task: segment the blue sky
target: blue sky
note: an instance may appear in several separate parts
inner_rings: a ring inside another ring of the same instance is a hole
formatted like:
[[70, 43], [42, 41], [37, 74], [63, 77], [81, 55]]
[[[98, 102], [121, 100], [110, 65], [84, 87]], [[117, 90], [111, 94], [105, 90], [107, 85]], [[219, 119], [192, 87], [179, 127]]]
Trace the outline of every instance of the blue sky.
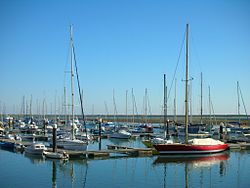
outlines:
[[[173, 77], [185, 31], [186, 22], [190, 24], [190, 77], [194, 78], [192, 82], [192, 114], [198, 114], [200, 106], [200, 72], [203, 72], [203, 99], [204, 113], [208, 113], [208, 86], [211, 86], [211, 99], [216, 114], [237, 114], [237, 99], [236, 82], [239, 81], [247, 111], [250, 111], [250, 17], [250, 2], [246, 0], [216, 0], [204, 1], [192, 0], [188, 1], [152, 0], [98, 0], [64, 1], [0, 0], [0, 63], [1, 67], [0, 80], [1, 93], [0, 91], [1, 111], [8, 113], [21, 113], [23, 95], [29, 104], [32, 94], [32, 109], [33, 113], [41, 112], [42, 102], [45, 98], [48, 108], [47, 113], [54, 112], [60, 113], [62, 108], [64, 80], [69, 81], [69, 75], [65, 76], [64, 71], [69, 69], [69, 25], [74, 24], [74, 41], [81, 85], [84, 93], [84, 103], [85, 113], [90, 114], [94, 113], [99, 114], [114, 114], [113, 97], [113, 89], [115, 93], [115, 100], [118, 114], [125, 114], [125, 100], [126, 90], [128, 90], [128, 114], [132, 113], [131, 89], [133, 88], [139, 114], [143, 112], [143, 100], [146, 87], [152, 114], [161, 114], [163, 97], [163, 74], [167, 74], [167, 82], [169, 89]], [[185, 47], [182, 51], [176, 76], [177, 80], [177, 88], [178, 114], [184, 114], [184, 84], [181, 80], [185, 78]], [[172, 87], [168, 103], [169, 114], [173, 114], [174, 91]], [[245, 113], [241, 103], [241, 114]], [[105, 101], [108, 108], [108, 113], [105, 109]]]

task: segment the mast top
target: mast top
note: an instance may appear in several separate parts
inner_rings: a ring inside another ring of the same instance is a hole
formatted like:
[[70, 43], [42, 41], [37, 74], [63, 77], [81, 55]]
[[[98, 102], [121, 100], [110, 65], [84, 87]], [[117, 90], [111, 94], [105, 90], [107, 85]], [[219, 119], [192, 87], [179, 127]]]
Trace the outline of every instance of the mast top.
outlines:
[[71, 24], [70, 27], [70, 39], [73, 40], [73, 24]]

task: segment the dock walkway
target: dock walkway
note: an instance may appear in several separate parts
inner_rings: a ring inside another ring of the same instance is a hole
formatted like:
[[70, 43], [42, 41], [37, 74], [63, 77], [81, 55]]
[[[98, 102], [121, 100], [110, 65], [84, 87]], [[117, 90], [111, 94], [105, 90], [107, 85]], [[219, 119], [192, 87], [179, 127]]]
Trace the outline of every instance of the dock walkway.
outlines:
[[[107, 145], [107, 149], [97, 150], [77, 151], [58, 149], [56, 150], [60, 152], [64, 151], [69, 154], [70, 159], [71, 158], [108, 158], [113, 154], [120, 154], [124, 155], [128, 157], [134, 157], [151, 156], [157, 154], [156, 150], [153, 148], [136, 148], [124, 146], [112, 145]], [[229, 146], [231, 150], [249, 150], [250, 148], [250, 143], [229, 143]], [[33, 142], [28, 142], [18, 141], [7, 139], [0, 138], [0, 142], [13, 142], [18, 144], [22, 144], [25, 146], [31, 145], [32, 143]], [[49, 148], [49, 151], [52, 151], [52, 148]]]
[[72, 158], [91, 158], [106, 157], [106, 158], [110, 157], [111, 154], [124, 154], [128, 156], [134, 157], [145, 156], [152, 156], [153, 154], [153, 148], [133, 148], [124, 146], [108, 145], [107, 144], [107, 149], [102, 150], [98, 150], [80, 151], [73, 151], [65, 150], [67, 154], [68, 153], [71, 159]]

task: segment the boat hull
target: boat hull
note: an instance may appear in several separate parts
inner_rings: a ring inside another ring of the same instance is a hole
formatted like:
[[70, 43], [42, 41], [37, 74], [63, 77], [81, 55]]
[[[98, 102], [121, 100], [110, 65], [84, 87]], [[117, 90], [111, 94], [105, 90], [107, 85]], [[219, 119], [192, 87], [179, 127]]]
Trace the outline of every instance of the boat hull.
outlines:
[[215, 153], [224, 151], [228, 149], [228, 144], [209, 145], [202, 145], [184, 144], [157, 144], [153, 145], [157, 151], [161, 154], [200, 154]]
[[31, 154], [34, 155], [43, 155], [44, 149], [37, 149], [33, 150], [35, 149], [25, 148], [25, 153]]
[[4, 141], [6, 142], [2, 142], [0, 145], [2, 148], [9, 149], [14, 149], [15, 143], [13, 142]]
[[44, 154], [47, 158], [54, 159], [64, 159], [65, 160], [69, 158], [69, 155], [65, 153], [50, 152], [44, 152]]
[[118, 132], [114, 132], [114, 133], [110, 135], [110, 138], [125, 139], [129, 139], [131, 137], [131, 133], [130, 133], [125, 130], [119, 130]]
[[123, 134], [116, 133], [112, 133], [114, 134], [110, 135], [110, 138], [123, 139], [128, 139], [132, 136]]
[[70, 140], [64, 139], [66, 140], [58, 140], [57, 143], [57, 147], [60, 148], [68, 150], [72, 150], [85, 151], [87, 150], [87, 143], [83, 141], [79, 140]]
[[47, 150], [47, 149], [44, 144], [34, 143], [24, 149], [25, 153], [27, 153], [33, 155], [43, 155], [43, 152]]

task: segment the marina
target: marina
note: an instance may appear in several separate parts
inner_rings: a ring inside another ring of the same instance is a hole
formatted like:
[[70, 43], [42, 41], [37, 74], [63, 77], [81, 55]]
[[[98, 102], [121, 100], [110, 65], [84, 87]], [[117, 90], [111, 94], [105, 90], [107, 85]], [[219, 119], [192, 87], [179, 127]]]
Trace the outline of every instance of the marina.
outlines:
[[[56, 150], [62, 153], [62, 152], [66, 152], [69, 156], [71, 158], [77, 159], [90, 158], [94, 159], [95, 158], [102, 158], [100, 157], [106, 158], [110, 157], [111, 154], [117, 154], [115, 153], [121, 154], [125, 154], [129, 157], [135, 157], [146, 156], [159, 155], [155, 149], [153, 148], [144, 148], [146, 147], [140, 148], [135, 148], [127, 146], [113, 145], [106, 145], [106, 149], [98, 150], [78, 151], [66, 150], [58, 149]], [[250, 143], [233, 143], [229, 144], [229, 149], [232, 150], [250, 150]], [[12, 141], [14, 140], [0, 139], [0, 144], [1, 148], [1, 142], [2, 144], [6, 142], [16, 144], [28, 146], [32, 146], [32, 143], [26, 142], [27, 143]], [[23, 152], [24, 148], [18, 150], [19, 152]], [[48, 148], [48, 151], [52, 152], [52, 148]]]
[[97, 188], [168, 188], [223, 188], [249, 188], [250, 150], [249, 81], [250, 39], [250, 29], [249, 25], [250, 1], [241, 0], [201, 1], [192, 0], [160, 1], [129, 0], [123, 1], [112, 0], [104, 1], [35, 1], [2, 0], [0, 4], [1, 19], [0, 44], [0, 88], [0, 188], [44, 188], [48, 187]]
[[[105, 186], [122, 187], [205, 187], [220, 187], [226, 184], [235, 187], [249, 187], [248, 174], [248, 170], [250, 166], [250, 143], [247, 136], [244, 142], [237, 137], [239, 130], [244, 135], [249, 135], [249, 128], [245, 126], [243, 127], [233, 126], [229, 123], [221, 124], [221, 126], [207, 126], [208, 130], [213, 128], [214, 132], [198, 132], [203, 128], [207, 128], [203, 125], [190, 129], [189, 137], [193, 139], [198, 138], [211, 139], [210, 136], [217, 140], [221, 139], [229, 146], [228, 150], [214, 153], [196, 154], [160, 154], [154, 147], [155, 139], [160, 143], [166, 134], [166, 126], [159, 122], [155, 124], [146, 124], [137, 123], [117, 122], [116, 126], [114, 122], [99, 119], [85, 122], [86, 128], [83, 128], [84, 121], [79, 118], [76, 128], [75, 136], [79, 139], [83, 139], [87, 147], [83, 150], [69, 150], [57, 145], [58, 141], [66, 138], [71, 132], [71, 126], [61, 122], [66, 121], [58, 118], [56, 126], [53, 121], [48, 121], [47, 127], [51, 126], [53, 129], [46, 129], [44, 125], [35, 123], [40, 121], [32, 117], [34, 124], [38, 125], [36, 129], [27, 128], [23, 122], [21, 127], [15, 124], [21, 121], [14, 118], [5, 118], [9, 121], [3, 121], [0, 142], [0, 163], [2, 176], [1, 186], [6, 187], [13, 187], [17, 186], [22, 187], [54, 187], [101, 187]], [[182, 123], [176, 124], [169, 123], [168, 128], [168, 133], [172, 138], [179, 143], [185, 143], [184, 125]], [[122, 130], [130, 133], [130, 138], [119, 137], [113, 138], [111, 135], [117, 130]], [[15, 181], [10, 180], [14, 175]], [[31, 179], [25, 182], [24, 179]], [[232, 141], [231, 135], [234, 136]], [[21, 131], [25, 129], [26, 132]]]
[[[106, 158], [110, 157], [111, 154], [119, 153], [121, 154], [125, 154], [129, 157], [143, 156], [147, 156], [158, 155], [159, 153], [153, 148], [134, 148], [125, 146], [113, 145], [107, 145], [107, 149], [103, 150], [93, 150], [81, 152], [81, 151], [62, 150], [58, 149], [59, 152], [65, 152], [70, 156], [68, 157], [76, 159], [89, 158], [94, 158], [98, 157], [98, 158], [102, 157]], [[240, 143], [236, 144], [229, 144], [230, 151], [231, 150], [250, 150], [250, 143]], [[24, 148], [20, 149], [17, 149], [18, 151], [23, 152], [24, 150]], [[52, 152], [52, 148], [49, 148], [48, 151]], [[6, 142], [6, 140], [0, 140], [0, 142]], [[31, 145], [31, 143], [30, 143], [26, 145]]]
[[[31, 187], [35, 185], [38, 187], [101, 187], [105, 186], [126, 187], [150, 187], [154, 186], [161, 187], [220, 187], [226, 184], [235, 187], [248, 187], [249, 183], [247, 180], [250, 163], [250, 149], [239, 147], [247, 145], [230, 145], [230, 150], [222, 153], [207, 155], [176, 156], [170, 155], [128, 155], [121, 152], [129, 151], [132, 147], [144, 148], [140, 139], [124, 142], [121, 141], [118, 145], [112, 145], [109, 139], [103, 139], [102, 147], [109, 145], [109, 148], [118, 152], [103, 149], [101, 153], [106, 150], [106, 152], [113, 152], [112, 155], [106, 156], [102, 155], [90, 156], [86, 158], [71, 158], [66, 161], [51, 159], [40, 156], [36, 156], [14, 151], [7, 150], [0, 148], [1, 186], [6, 187], [20, 186], [21, 187]], [[94, 143], [89, 147], [95, 148], [99, 148], [99, 143]], [[27, 178], [32, 175], [32, 180], [24, 181]], [[15, 181], [10, 180], [15, 175]], [[97, 155], [98, 149], [95, 150]], [[127, 150], [125, 144], [128, 148]]]
[[[45, 130], [43, 124], [37, 126], [37, 130], [33, 128], [32, 134], [24, 133], [21, 128], [14, 124], [20, 120], [14, 120], [12, 121], [4, 121], [0, 141], [0, 163], [2, 176], [1, 186], [6, 187], [12, 187], [16, 186], [25, 187], [62, 187], [101, 187], [105, 186], [122, 187], [184, 187], [220, 187], [226, 184], [235, 187], [249, 187], [249, 181], [247, 181], [248, 171], [250, 164], [250, 143], [248, 139], [243, 142], [237, 136], [239, 131], [246, 135], [250, 132], [247, 126], [243, 127], [231, 126], [230, 130], [227, 123], [220, 129], [215, 129], [214, 134], [202, 133], [198, 133], [193, 130], [189, 137], [193, 138], [198, 137], [202, 138], [213, 137], [216, 139], [222, 138], [228, 145], [229, 149], [225, 151], [216, 153], [197, 154], [171, 155], [166, 154], [162, 155], [153, 147], [153, 143], [154, 139], [158, 140], [165, 135], [165, 127], [163, 123], [150, 124], [149, 126], [138, 124], [130, 124], [126, 126], [127, 122], [120, 122], [117, 124], [131, 134], [130, 138], [117, 137], [113, 138], [110, 136], [116, 129], [113, 123], [109, 122], [97, 120], [88, 121], [86, 127], [87, 132], [82, 131], [77, 133], [76, 137], [84, 140], [87, 144], [86, 150], [68, 150], [64, 148], [57, 147], [57, 141], [70, 132], [69, 125], [58, 123], [58, 125], [50, 124], [54, 128]], [[173, 139], [179, 142], [184, 142], [185, 138], [182, 133], [183, 129], [183, 125], [178, 125], [178, 132], [175, 131], [176, 124], [169, 124], [169, 133]], [[39, 150], [33, 149], [35, 145], [39, 146]], [[23, 181], [31, 176], [33, 180]], [[79, 126], [83, 121], [79, 118]], [[10, 180], [14, 175], [15, 181]], [[232, 141], [231, 134], [235, 135]], [[33, 117], [34, 122], [38, 121]], [[33, 147], [31, 151], [27, 149]], [[41, 154], [40, 149], [44, 150]], [[150, 127], [150, 131], [146, 127]], [[197, 131], [201, 129], [194, 129]]]

